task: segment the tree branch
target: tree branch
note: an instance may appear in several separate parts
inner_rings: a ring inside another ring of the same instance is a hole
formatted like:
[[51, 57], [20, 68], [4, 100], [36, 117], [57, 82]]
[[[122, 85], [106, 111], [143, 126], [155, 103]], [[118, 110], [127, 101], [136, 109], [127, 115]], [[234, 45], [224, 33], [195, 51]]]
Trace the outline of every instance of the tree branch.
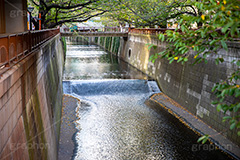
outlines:
[[51, 10], [51, 8], [66, 9], [71, 9], [79, 7], [82, 7], [80, 6], [84, 7], [88, 5], [98, 1], [99, 0], [91, 0], [85, 3], [79, 4], [78, 4], [70, 6], [69, 5], [67, 6], [61, 6], [57, 4], [52, 4], [47, 7], [50, 8]]
[[88, 20], [92, 18], [93, 17], [101, 15], [105, 13], [105, 11], [104, 11], [100, 13], [99, 13], [89, 16], [84, 19], [78, 20], [80, 19], [73, 18], [65, 20], [58, 21], [57, 23], [54, 23], [49, 26], [49, 28], [53, 28], [58, 25], [69, 22], [83, 22]]
[[35, 5], [39, 7], [39, 4], [38, 4], [33, 0], [30, 1]]

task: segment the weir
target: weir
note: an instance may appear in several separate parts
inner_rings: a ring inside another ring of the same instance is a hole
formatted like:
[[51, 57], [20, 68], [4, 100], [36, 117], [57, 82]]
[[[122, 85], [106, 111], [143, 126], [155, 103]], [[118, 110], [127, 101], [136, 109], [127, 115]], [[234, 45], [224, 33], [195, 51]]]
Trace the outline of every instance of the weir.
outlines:
[[[73, 44], [69, 41], [66, 59], [63, 87], [63, 92], [66, 94], [64, 99], [62, 127], [60, 137], [59, 159], [64, 159], [68, 158], [89, 160], [94, 159], [176, 159], [229, 159], [228, 155], [216, 149], [205, 149], [196, 143], [198, 136], [191, 130], [184, 126], [181, 122], [166, 111], [158, 112], [153, 108], [156, 104], [146, 101], [153, 93], [161, 93], [156, 83], [151, 78], [113, 55], [105, 52], [97, 46], [86, 44], [82, 45], [75, 42]], [[207, 142], [206, 147], [216, 148]], [[70, 146], [67, 142], [71, 142]]]
[[[178, 63], [175, 61], [171, 64], [165, 59], [158, 58], [155, 62], [148, 61], [151, 56], [162, 51], [166, 48], [167, 42], [161, 42], [156, 34], [165, 30], [131, 29], [127, 40], [122, 38], [117, 39], [116, 37], [102, 37], [88, 38], [98, 44], [107, 50], [117, 55], [122, 59], [138, 69], [154, 78], [163, 93], [154, 96], [150, 98], [167, 111], [179, 119], [190, 128], [202, 135], [208, 134], [212, 142], [221, 148], [225, 148], [221, 146], [233, 146], [226, 149], [238, 157], [240, 157], [240, 138], [237, 134], [237, 129], [231, 130], [229, 128], [230, 126], [228, 122], [222, 122], [223, 117], [232, 113], [227, 112], [226, 115], [222, 112], [218, 112], [216, 109], [217, 106], [212, 104], [216, 97], [216, 95], [211, 91], [214, 85], [230, 76], [233, 70], [237, 68], [236, 64], [230, 62], [233, 60], [239, 60], [240, 53], [239, 42], [230, 42], [227, 44], [229, 49], [228, 52], [222, 49], [218, 51], [218, 55], [224, 57], [225, 61], [217, 66], [215, 62], [215, 55], [207, 56], [208, 63], [206, 64], [203, 62], [196, 65], [191, 65], [194, 61], [194, 53], [190, 52], [189, 61], [184, 64]], [[148, 48], [149, 44], [156, 45], [156, 48]], [[238, 99], [233, 100], [229, 103], [234, 103], [238, 101]], [[119, 44], [119, 47], [114, 47], [114, 44]]]

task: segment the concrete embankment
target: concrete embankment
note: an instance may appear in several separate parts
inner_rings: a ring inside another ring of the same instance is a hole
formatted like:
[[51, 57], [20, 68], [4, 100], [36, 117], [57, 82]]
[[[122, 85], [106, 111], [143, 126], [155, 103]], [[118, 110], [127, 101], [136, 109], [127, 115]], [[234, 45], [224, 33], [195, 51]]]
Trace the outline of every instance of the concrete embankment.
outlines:
[[52, 160], [57, 159], [57, 149], [60, 131], [60, 123], [62, 103], [62, 79], [64, 60], [64, 53], [60, 35], [58, 35], [45, 43], [35, 50], [28, 56], [14, 66], [0, 77], [0, 115], [1, 119], [0, 124], [0, 159], [50, 159]]
[[[227, 146], [232, 146], [229, 150], [239, 156], [240, 137], [237, 134], [237, 129], [233, 130], [229, 130], [229, 123], [222, 123], [222, 119], [225, 115], [221, 112], [217, 112], [216, 107], [210, 103], [215, 100], [216, 96], [211, 91], [214, 84], [227, 78], [237, 66], [231, 63], [233, 59], [237, 60], [240, 59], [240, 48], [239, 42], [234, 42], [228, 43], [229, 51], [221, 50], [217, 53], [226, 60], [222, 63], [216, 66], [215, 61], [216, 55], [209, 56], [207, 65], [204, 62], [193, 66], [194, 58], [194, 54], [190, 53], [191, 55], [188, 63], [183, 65], [174, 61], [171, 65], [166, 59], [157, 59], [153, 64], [149, 59], [150, 56], [165, 49], [166, 43], [160, 42], [156, 36], [150, 35], [135, 34], [131, 33], [127, 40], [122, 38], [112, 37], [106, 37], [108, 38], [101, 37], [90, 39], [94, 42], [97, 43], [111, 52], [116, 54], [124, 60], [138, 69], [151, 76], [156, 80], [162, 92], [184, 110], [185, 110], [198, 120], [204, 123], [214, 132], [205, 130], [202, 128], [195, 127], [196, 130], [203, 134], [210, 134], [210, 137], [217, 143]], [[153, 44], [157, 46], [157, 49], [153, 49], [149, 50], [147, 44]], [[222, 138], [218, 139], [218, 135], [222, 136]], [[236, 148], [235, 152], [231, 148]], [[229, 103], [233, 103], [233, 101], [229, 101]], [[191, 125], [192, 121], [188, 123]], [[177, 113], [181, 111], [176, 111]]]
[[80, 100], [76, 99], [76, 98], [69, 95], [64, 95], [63, 98], [62, 116], [61, 123], [60, 138], [59, 142], [59, 146], [58, 159], [61, 160], [68, 160], [73, 159], [73, 157], [75, 156], [76, 146], [77, 148], [76, 142], [75, 135], [77, 131], [75, 124], [75, 121], [81, 117], [77, 117], [76, 110], [76, 108], [80, 107]]

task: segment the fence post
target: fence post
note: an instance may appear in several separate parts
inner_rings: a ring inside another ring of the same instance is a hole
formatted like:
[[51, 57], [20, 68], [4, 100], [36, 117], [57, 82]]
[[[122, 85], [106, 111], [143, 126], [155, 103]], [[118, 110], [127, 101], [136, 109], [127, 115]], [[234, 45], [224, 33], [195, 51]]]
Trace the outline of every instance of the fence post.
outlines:
[[21, 52], [22, 56], [26, 55], [24, 53], [24, 33], [22, 33], [21, 40], [21, 48], [22, 48]]
[[18, 60], [18, 34], [16, 34], [15, 45], [15, 55], [17, 62]]
[[10, 45], [9, 46], [10, 42], [10, 36], [8, 34], [8, 41], [7, 46], [8, 44], [7, 49], [7, 53], [6, 58], [7, 62], [6, 67], [9, 67], [10, 66], [9, 55], [10, 47], [9, 49]]
[[30, 30], [28, 36], [29, 48], [29, 52], [31, 52], [32, 48], [31, 49], [32, 45], [32, 37], [31, 32]]

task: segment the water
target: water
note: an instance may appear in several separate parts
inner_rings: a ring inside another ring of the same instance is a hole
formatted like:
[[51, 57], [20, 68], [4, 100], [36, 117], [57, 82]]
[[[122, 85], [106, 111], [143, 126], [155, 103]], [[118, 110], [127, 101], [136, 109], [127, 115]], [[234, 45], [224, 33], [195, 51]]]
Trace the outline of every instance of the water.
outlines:
[[137, 70], [126, 64], [126, 62], [122, 61], [114, 56], [105, 52], [97, 46], [93, 45], [68, 45], [67, 56], [65, 66], [65, 71], [64, 78], [65, 80], [94, 79], [129, 79], [149, 79], [147, 76]]
[[75, 149], [71, 159], [88, 160], [143, 160], [164, 159], [168, 160], [207, 159], [227, 159], [229, 158], [218, 150], [209, 151], [202, 148], [204, 147], [193, 148], [195, 145], [199, 146], [196, 142], [198, 138], [195, 134], [166, 112], [158, 113], [144, 104], [145, 101], [151, 94], [160, 92], [155, 81], [149, 81], [147, 76], [94, 45], [69, 45], [68, 48], [63, 85], [65, 94], [71, 95], [80, 99], [81, 105], [76, 108], [76, 117], [75, 126], [78, 132], [74, 135]]

